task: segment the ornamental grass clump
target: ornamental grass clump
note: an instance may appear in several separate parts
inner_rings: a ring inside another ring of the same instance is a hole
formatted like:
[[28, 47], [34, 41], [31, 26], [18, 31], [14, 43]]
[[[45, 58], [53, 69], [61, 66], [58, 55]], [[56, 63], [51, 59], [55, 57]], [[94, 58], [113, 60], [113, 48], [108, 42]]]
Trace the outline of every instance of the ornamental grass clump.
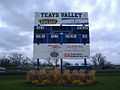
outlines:
[[70, 70], [64, 70], [62, 74], [59, 69], [56, 69], [47, 71], [43, 69], [44, 70], [32, 70], [27, 73], [27, 81], [28, 81], [35, 85], [35, 84], [38, 85], [79, 85], [90, 84], [94, 84], [96, 80], [95, 75], [95, 71], [93, 70], [87, 71], [89, 70], [79, 70], [81, 71], [74, 70], [70, 72]]
[[62, 84], [70, 84], [72, 82], [71, 75], [70, 71], [69, 70], [65, 70], [63, 73], [62, 78]]
[[72, 83], [74, 85], [80, 85], [81, 83], [81, 81], [79, 80], [73, 80]]
[[47, 72], [44, 70], [40, 70], [38, 73], [38, 79], [40, 82], [47, 79], [48, 77]]
[[85, 71], [80, 71], [79, 76], [80, 81], [84, 83], [86, 83], [86, 78], [87, 80], [86, 75]]
[[47, 78], [46, 80], [42, 80], [40, 84], [41, 85], [49, 85], [51, 83]]
[[37, 85], [39, 85], [39, 80], [32, 80], [32, 84]]
[[55, 84], [55, 85], [60, 83], [61, 79], [61, 75], [60, 70], [55, 69], [48, 72], [48, 80], [52, 83], [50, 84]]
[[32, 70], [28, 72], [27, 75], [27, 80], [30, 81], [34, 80], [38, 80], [39, 74], [38, 76], [38, 71], [36, 70]]
[[71, 77], [72, 81], [75, 80], [79, 80], [80, 78], [79, 74], [80, 74], [77, 70], [73, 70], [72, 74], [71, 72]]
[[91, 70], [90, 72], [89, 70], [88, 76], [89, 78], [87, 80], [87, 84], [92, 84], [96, 83], [95, 73], [97, 73], [93, 70]]

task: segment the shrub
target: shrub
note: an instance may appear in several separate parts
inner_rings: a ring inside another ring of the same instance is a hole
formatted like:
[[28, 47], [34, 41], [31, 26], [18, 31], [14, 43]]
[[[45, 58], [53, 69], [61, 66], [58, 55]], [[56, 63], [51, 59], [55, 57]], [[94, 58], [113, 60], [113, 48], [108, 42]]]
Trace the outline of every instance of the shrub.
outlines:
[[53, 70], [48, 72], [48, 79], [51, 83], [52, 84], [59, 84], [61, 80], [61, 75], [60, 70], [55, 69]]
[[80, 80], [73, 80], [72, 83], [74, 85], [80, 85], [81, 81], [80, 83]]
[[72, 82], [71, 75], [70, 71], [69, 70], [65, 70], [62, 76], [62, 80], [63, 78], [62, 83], [64, 84], [71, 83]]
[[45, 70], [40, 70], [40, 72], [39, 70], [37, 74], [38, 76], [38, 80], [41, 81], [47, 79], [48, 79], [48, 75]]
[[86, 75], [85, 71], [80, 71], [79, 78], [81, 82], [85, 83], [86, 81]]
[[38, 85], [36, 84], [39, 84], [39, 80], [34, 80], [33, 79], [32, 84]]
[[76, 70], [74, 70], [71, 75], [71, 79], [73, 80], [77, 80], [81, 77], [79, 75], [81, 74]]
[[30, 70], [28, 73], [27, 71], [26, 79], [27, 81], [31, 81], [32, 80], [31, 77], [32, 79], [31, 72]]
[[37, 75], [35, 70], [32, 70], [27, 73], [27, 77], [26, 77], [28, 81], [37, 80], [38, 79], [36, 75]]
[[95, 81], [96, 80], [95, 75], [95, 70], [91, 70], [90, 72], [89, 70], [89, 80], [91, 80]]
[[50, 84], [50, 81], [46, 79], [47, 80], [43, 80], [40, 84], [42, 85], [46, 85]]

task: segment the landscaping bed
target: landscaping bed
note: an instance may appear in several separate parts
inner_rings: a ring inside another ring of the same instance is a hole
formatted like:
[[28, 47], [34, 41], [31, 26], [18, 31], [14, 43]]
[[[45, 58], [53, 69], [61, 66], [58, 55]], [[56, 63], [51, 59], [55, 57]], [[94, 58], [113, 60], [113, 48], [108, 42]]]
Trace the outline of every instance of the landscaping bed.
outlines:
[[75, 86], [84, 85], [88, 85], [95, 84], [96, 82], [95, 75], [95, 71], [93, 70], [88, 70], [90, 71], [86, 70], [81, 70], [79, 71], [75, 70], [71, 71], [67, 70], [64, 70], [62, 74], [59, 69], [55, 69], [53, 70], [48, 70], [50, 71], [44, 70], [32, 70], [27, 73], [27, 82], [28, 82], [34, 85], [38, 86], [42, 86], [53, 85], [51, 86], [55, 85], [58, 86], [58, 85], [62, 86], [60, 85], [65, 86]]

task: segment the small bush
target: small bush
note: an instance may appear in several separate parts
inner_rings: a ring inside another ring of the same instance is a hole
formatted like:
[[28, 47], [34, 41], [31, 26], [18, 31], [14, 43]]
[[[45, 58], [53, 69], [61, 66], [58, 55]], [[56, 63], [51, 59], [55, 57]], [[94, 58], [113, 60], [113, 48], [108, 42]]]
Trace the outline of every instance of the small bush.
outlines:
[[38, 85], [36, 84], [39, 84], [39, 80], [34, 80], [33, 79], [32, 84]]
[[38, 70], [37, 76], [39, 81], [41, 81], [47, 79], [48, 79], [48, 75], [45, 70], [40, 70], [39, 72]]
[[81, 81], [80, 83], [80, 80], [73, 80], [72, 83], [74, 85], [80, 85]]
[[59, 81], [61, 78], [61, 74], [59, 70], [55, 69], [52, 71], [48, 72], [48, 80], [51, 81], [52, 84], [57, 84], [61, 81]]
[[39, 84], [43, 85], [47, 85], [50, 84], [50, 81], [48, 80], [44, 80]]
[[67, 84], [68, 82], [68, 84], [72, 82], [71, 76], [72, 76], [69, 70], [65, 70], [62, 76], [63, 81], [61, 81], [65, 84]]
[[96, 71], [95, 73], [95, 70], [91, 70], [90, 73], [91, 80], [95, 80], [94, 81], [96, 80], [95, 75]]
[[71, 75], [72, 82], [73, 80], [77, 80], [80, 79], [79, 72], [76, 70], [74, 70]]

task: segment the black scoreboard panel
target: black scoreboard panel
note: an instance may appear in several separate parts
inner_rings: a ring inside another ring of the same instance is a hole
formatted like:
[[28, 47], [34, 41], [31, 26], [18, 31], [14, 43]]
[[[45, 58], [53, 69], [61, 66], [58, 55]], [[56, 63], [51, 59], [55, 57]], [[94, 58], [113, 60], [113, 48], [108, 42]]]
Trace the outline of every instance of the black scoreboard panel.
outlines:
[[34, 43], [40, 43], [38, 44], [43, 43], [82, 43], [84, 44], [89, 43], [89, 30], [88, 26], [36, 26], [38, 27], [34, 27]]
[[87, 26], [38, 26], [40, 25], [34, 27], [34, 31], [36, 31], [36, 30], [42, 33], [43, 31], [43, 33], [54, 32], [75, 32], [75, 33], [80, 31], [83, 30], [89, 30], [89, 27]]

